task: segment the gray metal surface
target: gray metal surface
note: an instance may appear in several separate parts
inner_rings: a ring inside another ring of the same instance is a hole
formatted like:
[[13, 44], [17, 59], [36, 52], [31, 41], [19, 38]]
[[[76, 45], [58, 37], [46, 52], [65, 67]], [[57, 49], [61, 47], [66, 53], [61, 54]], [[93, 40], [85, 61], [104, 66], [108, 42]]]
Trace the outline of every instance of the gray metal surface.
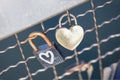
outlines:
[[26, 28], [31, 25], [35, 23], [45, 19], [58, 13], [59, 13], [64, 10], [72, 7], [76, 5], [86, 1], [87, 0], [43, 0], [45, 1], [41, 0], [28, 0], [30, 1], [26, 0], [0, 0], [0, 39], [21, 30]]

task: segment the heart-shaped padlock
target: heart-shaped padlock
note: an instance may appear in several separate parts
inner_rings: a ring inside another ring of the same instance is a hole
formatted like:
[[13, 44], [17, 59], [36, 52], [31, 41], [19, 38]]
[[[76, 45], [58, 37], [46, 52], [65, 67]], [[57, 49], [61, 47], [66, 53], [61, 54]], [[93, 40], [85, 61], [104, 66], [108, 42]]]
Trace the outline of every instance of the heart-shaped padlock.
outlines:
[[60, 44], [65, 48], [69, 50], [74, 50], [81, 42], [83, 40], [84, 32], [83, 28], [79, 25], [78, 26], [77, 21], [74, 15], [70, 14], [71, 18], [72, 16], [75, 22], [75, 25], [71, 27], [69, 28], [71, 29], [68, 29], [64, 27], [63, 28], [61, 22], [64, 17], [68, 15], [69, 14], [64, 14], [64, 16], [63, 14], [59, 20], [59, 26], [60, 28], [56, 30], [56, 39], [58, 42]]

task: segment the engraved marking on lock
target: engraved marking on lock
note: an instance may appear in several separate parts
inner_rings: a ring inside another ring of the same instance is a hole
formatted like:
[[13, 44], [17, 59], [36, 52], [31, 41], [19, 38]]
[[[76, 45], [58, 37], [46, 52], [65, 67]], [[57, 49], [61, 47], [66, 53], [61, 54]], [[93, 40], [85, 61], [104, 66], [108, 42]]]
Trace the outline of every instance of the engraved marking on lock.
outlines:
[[[39, 55], [40, 59], [46, 62], [46, 63], [53, 64], [54, 60], [54, 55], [52, 51], [48, 51], [45, 53], [40, 53]], [[42, 57], [44, 56], [48, 58], [50, 58], [50, 60], [47, 60]]]

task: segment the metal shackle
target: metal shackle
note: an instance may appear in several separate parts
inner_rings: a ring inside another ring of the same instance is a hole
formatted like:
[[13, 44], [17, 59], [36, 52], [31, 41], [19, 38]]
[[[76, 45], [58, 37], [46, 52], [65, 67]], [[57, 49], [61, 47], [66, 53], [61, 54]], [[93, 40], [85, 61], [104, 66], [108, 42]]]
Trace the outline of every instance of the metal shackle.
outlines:
[[[61, 23], [63, 18], [67, 16], [68, 16], [67, 12], [66, 14], [62, 15], [59, 20], [59, 26], [61, 29], [62, 25]], [[76, 26], [78, 24], [77, 21], [76, 17], [72, 14], [69, 14], [73, 19], [75, 23]]]
[[[32, 39], [37, 38], [35, 37], [38, 36], [39, 36], [44, 39], [46, 43], [47, 43], [49, 47], [53, 46], [52, 42], [51, 42], [45, 34], [41, 32], [34, 32], [29, 35], [29, 40], [28, 38], [29, 43], [35, 52], [39, 51], [38, 50], [38, 49], [32, 41]], [[34, 37], [34, 38], [33, 38], [33, 37]]]

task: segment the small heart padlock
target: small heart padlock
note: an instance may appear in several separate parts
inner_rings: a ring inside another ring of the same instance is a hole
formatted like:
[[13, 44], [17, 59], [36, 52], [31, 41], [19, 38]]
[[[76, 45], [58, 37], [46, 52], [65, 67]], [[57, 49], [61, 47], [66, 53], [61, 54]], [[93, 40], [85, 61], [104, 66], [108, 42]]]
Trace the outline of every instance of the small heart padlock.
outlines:
[[[33, 32], [35, 33], [31, 33], [29, 36], [29, 42], [34, 51], [33, 53], [40, 62], [42, 65], [42, 66], [46, 68], [51, 67], [63, 62], [63, 58], [59, 52], [54, 45], [54, 43], [52, 43], [44, 33], [38, 32]], [[33, 38], [37, 36], [40, 36], [41, 37], [45, 40], [47, 44], [42, 45], [37, 48], [32, 41]]]
[[83, 28], [79, 25], [77, 24], [77, 20], [74, 15], [70, 14], [70, 16], [74, 19], [75, 23], [75, 25], [70, 27], [70, 29], [68, 29], [64, 27], [63, 28], [61, 22], [64, 17], [69, 15], [67, 14], [65, 14], [61, 16], [59, 20], [59, 27], [56, 31], [56, 36], [55, 34], [57, 42], [65, 48], [69, 50], [74, 50], [81, 42], [84, 36], [84, 32]]

